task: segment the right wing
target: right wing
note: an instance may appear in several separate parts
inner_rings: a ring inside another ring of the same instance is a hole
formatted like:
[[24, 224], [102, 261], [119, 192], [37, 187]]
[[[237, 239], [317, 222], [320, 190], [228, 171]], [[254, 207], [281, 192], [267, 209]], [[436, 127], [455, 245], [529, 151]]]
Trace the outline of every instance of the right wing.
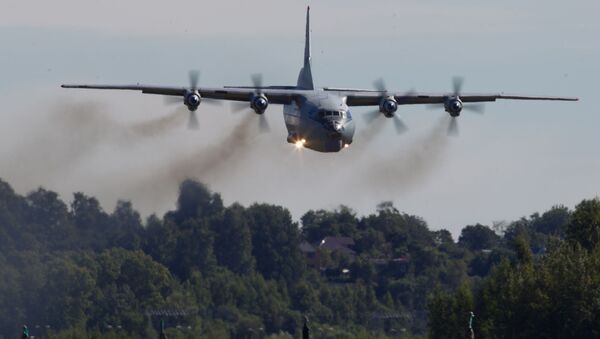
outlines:
[[[199, 87], [195, 89], [200, 95], [203, 98], [218, 100], [222, 100], [248, 102], [258, 93], [264, 94], [268, 99], [270, 103], [277, 104], [290, 104], [299, 95], [301, 91], [290, 89], [284, 86], [276, 86], [272, 87], [229, 87], [217, 88]], [[140, 91], [146, 94], [154, 94], [170, 96], [179, 96], [184, 97], [191, 89], [184, 87], [151, 86], [147, 85], [89, 85], [63, 84], [62, 88], [94, 89], [117, 90], [127, 90]]]

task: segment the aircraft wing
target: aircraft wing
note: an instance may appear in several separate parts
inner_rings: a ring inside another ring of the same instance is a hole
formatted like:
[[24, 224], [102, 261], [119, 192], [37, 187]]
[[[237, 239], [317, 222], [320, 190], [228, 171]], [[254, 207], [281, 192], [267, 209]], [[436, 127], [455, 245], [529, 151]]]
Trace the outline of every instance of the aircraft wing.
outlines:
[[[261, 93], [267, 96], [270, 103], [277, 104], [290, 104], [298, 94], [296, 91], [282, 87], [228, 87], [216, 88], [200, 87], [196, 88], [201, 97], [209, 99], [235, 101], [249, 102], [256, 93]], [[173, 87], [142, 85], [138, 84], [134, 85], [85, 85], [63, 84], [62, 88], [94, 89], [117, 90], [125, 90], [140, 91], [146, 94], [153, 94], [169, 96], [185, 96], [190, 89], [185, 87]]]
[[[386, 97], [393, 96], [399, 105], [426, 104], [441, 104], [445, 102], [447, 98], [455, 96], [455, 94], [449, 93], [441, 93], [437, 94], [413, 92], [397, 93], [382, 91], [325, 88], [326, 91], [334, 91], [347, 98], [347, 106], [375, 106], [379, 105], [382, 98]], [[473, 93], [460, 94], [460, 100], [463, 102], [493, 102], [500, 99], [513, 100], [542, 100], [565, 101], [578, 101], [579, 99], [575, 97], [537, 96], [532, 96], [516, 95], [500, 93], [483, 93], [479, 94]]]

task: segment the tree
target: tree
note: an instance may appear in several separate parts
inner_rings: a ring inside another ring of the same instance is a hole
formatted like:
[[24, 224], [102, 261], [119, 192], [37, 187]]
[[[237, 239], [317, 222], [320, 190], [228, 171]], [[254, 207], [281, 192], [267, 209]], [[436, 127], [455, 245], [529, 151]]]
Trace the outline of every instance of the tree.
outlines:
[[102, 252], [97, 259], [98, 270], [96, 282], [99, 290], [94, 301], [94, 307], [90, 322], [88, 326], [92, 327], [108, 324], [121, 325], [134, 333], [145, 333], [146, 321], [145, 313], [147, 310], [164, 308], [168, 297], [175, 287], [171, 274], [167, 268], [155, 262], [147, 255], [140, 251], [132, 251], [116, 248]]
[[250, 273], [254, 268], [254, 259], [252, 255], [252, 237], [245, 215], [245, 211], [242, 206], [235, 204], [225, 210], [222, 220], [219, 221], [218, 225], [215, 229], [215, 240], [214, 249], [215, 255], [219, 264], [228, 268], [234, 272], [242, 274]]
[[429, 338], [434, 339], [439, 339], [452, 338], [452, 320], [453, 304], [451, 296], [444, 291], [437, 285], [433, 292], [428, 303], [428, 310], [429, 314], [428, 319], [428, 330]]
[[584, 200], [576, 206], [575, 210], [571, 216], [571, 220], [567, 228], [567, 239], [578, 243], [585, 248], [590, 250], [596, 247], [600, 241], [600, 199], [597, 198], [589, 200]]
[[[64, 241], [69, 235], [71, 229], [69, 224], [67, 207], [64, 202], [60, 199], [57, 193], [40, 188], [27, 195], [27, 201], [29, 208], [26, 214], [29, 220], [27, 232], [31, 240], [35, 239], [39, 246], [45, 246], [51, 244], [55, 247], [62, 247]], [[30, 246], [35, 246], [36, 244], [30, 244]]]
[[57, 328], [66, 328], [74, 326], [85, 320], [87, 315], [92, 305], [92, 299], [96, 286], [96, 276], [95, 267], [88, 268], [80, 266], [66, 256], [65, 258], [58, 258], [48, 263], [48, 275], [46, 283], [40, 292], [44, 299], [40, 301], [39, 305], [43, 310], [42, 315], [45, 319], [45, 322], [54, 324]]
[[567, 207], [560, 205], [558, 206], [553, 206], [551, 209], [544, 213], [538, 218], [533, 219], [532, 223], [532, 227], [534, 231], [548, 235], [564, 236], [566, 230], [569, 223], [570, 213]]
[[13, 250], [16, 248], [24, 249], [30, 245], [25, 243], [26, 239], [21, 239], [23, 232], [22, 228], [26, 222], [26, 218], [28, 214], [26, 211], [27, 207], [27, 202], [21, 197], [17, 195], [9, 184], [1, 180], [0, 181], [0, 251], [5, 253], [9, 250]]
[[202, 183], [189, 179], [187, 179], [181, 183], [179, 190], [179, 194], [177, 202], [177, 211], [167, 213], [167, 218], [172, 218], [179, 224], [189, 219], [194, 219], [204, 217], [208, 217], [216, 215], [222, 211], [223, 207], [222, 199], [219, 194], [213, 193]]
[[458, 243], [463, 246], [464, 246], [473, 251], [485, 249], [490, 249], [494, 247], [499, 241], [500, 237], [493, 232], [489, 227], [479, 224], [475, 224], [477, 225], [466, 226], [461, 232]]
[[139, 213], [133, 209], [131, 202], [130, 201], [118, 201], [114, 211], [110, 217], [110, 229], [112, 230], [110, 238], [112, 245], [132, 250], [137, 250], [141, 248], [142, 234], [143, 229]]
[[[358, 218], [349, 208], [309, 211], [304, 217], [302, 231], [283, 206], [256, 204], [246, 208], [237, 203], [225, 208], [220, 196], [192, 179], [181, 184], [177, 208], [161, 217], [151, 215], [143, 228], [139, 213], [127, 202], [120, 201], [112, 213], [105, 213], [97, 199], [77, 192], [68, 209], [55, 192], [39, 189], [22, 198], [0, 179], [0, 336], [12, 337], [22, 324], [49, 324], [51, 329], [34, 329], [32, 335], [59, 338], [145, 338], [158, 336], [149, 324], [158, 322], [156, 313], [168, 315], [167, 335], [176, 338], [261, 337], [292, 337], [298, 334], [303, 313], [311, 317], [315, 336], [329, 338], [359, 338], [397, 336], [399, 329], [406, 329], [405, 337], [423, 337], [428, 329], [431, 337], [465, 338], [470, 310], [476, 312], [475, 333], [482, 338], [516, 338], [527, 337], [600, 338], [600, 247], [596, 238], [598, 200], [583, 201], [572, 214], [562, 206], [512, 222], [501, 239], [483, 225], [466, 226], [457, 245], [448, 231], [430, 231], [422, 218], [399, 212], [390, 202], [379, 205], [376, 213]], [[300, 240], [319, 241], [325, 235], [351, 236], [355, 242], [351, 255], [336, 251], [325, 254], [335, 267], [350, 268], [349, 279], [330, 279], [318, 269], [307, 269], [299, 248]], [[191, 331], [176, 330], [175, 325], [191, 325]], [[390, 315], [401, 320], [377, 321]], [[563, 231], [570, 240], [563, 240]]]
[[187, 280], [190, 276], [191, 272], [196, 269], [203, 273], [211, 272], [215, 267], [216, 261], [214, 254], [214, 233], [207, 221], [198, 221], [189, 219], [181, 225], [177, 231], [175, 252], [173, 256], [173, 261], [168, 265], [172, 272], [182, 280]]
[[441, 230], [433, 232], [433, 236], [435, 240], [435, 242], [439, 245], [450, 244], [454, 244], [454, 242], [451, 234], [448, 230], [444, 229]]
[[174, 261], [174, 257], [176, 253], [177, 239], [177, 229], [173, 221], [164, 221], [160, 219], [155, 215], [151, 215], [147, 219], [143, 237], [144, 241], [143, 248], [145, 253], [149, 254], [154, 260], [164, 265], [168, 265]]
[[302, 225], [302, 236], [310, 243], [315, 244], [319, 242], [327, 236], [341, 236], [354, 237], [357, 232], [357, 220], [354, 212], [349, 208], [345, 206], [340, 206], [339, 208], [333, 211], [320, 210], [314, 211], [310, 211], [304, 214], [301, 219]]
[[517, 258], [520, 264], [525, 265], [531, 265], [533, 258], [529, 243], [524, 235], [519, 235], [514, 241], [514, 245]]
[[109, 216], [103, 210], [99, 202], [96, 198], [87, 196], [80, 192], [76, 192], [71, 205], [70, 215], [79, 234], [78, 247], [85, 248], [92, 248], [96, 250], [101, 250], [106, 248], [109, 243], [109, 235], [110, 231], [109, 224]]
[[252, 231], [252, 248], [256, 263], [257, 270], [267, 279], [277, 279], [281, 277], [289, 283], [296, 281], [302, 274], [305, 267], [305, 263], [299, 250], [300, 236], [298, 225], [292, 222], [289, 211], [278, 206], [274, 206], [263, 204], [256, 204], [247, 209], [247, 215], [250, 228]]

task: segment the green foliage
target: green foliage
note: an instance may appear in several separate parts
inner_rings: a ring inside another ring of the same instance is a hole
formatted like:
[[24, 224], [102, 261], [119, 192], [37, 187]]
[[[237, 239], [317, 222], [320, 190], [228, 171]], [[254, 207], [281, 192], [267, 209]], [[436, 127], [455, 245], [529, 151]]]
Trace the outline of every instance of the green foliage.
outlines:
[[287, 283], [292, 283], [298, 280], [301, 276], [304, 270], [305, 263], [299, 250], [300, 238], [300, 232], [297, 224], [292, 222], [291, 215], [288, 210], [281, 207], [262, 204], [255, 204], [247, 209], [246, 214], [249, 226], [252, 233], [252, 252], [256, 262], [257, 271], [261, 273], [266, 279], [284, 279]]
[[500, 239], [500, 237], [493, 232], [489, 227], [478, 224], [473, 226], [467, 226], [463, 228], [461, 234], [459, 238], [459, 244], [464, 246], [473, 251], [493, 248], [497, 244]]
[[518, 235], [514, 240], [515, 250], [518, 262], [523, 265], [531, 265], [533, 258], [532, 251], [531, 253], [530, 245], [527, 239], [524, 235]]
[[226, 267], [231, 271], [242, 274], [251, 273], [254, 269], [254, 258], [252, 255], [252, 236], [251, 231], [246, 220], [243, 207], [238, 205], [233, 205], [225, 210], [221, 221], [215, 229], [215, 242], [214, 251], [219, 264]]
[[537, 232], [548, 235], [552, 235], [561, 237], [564, 236], [570, 217], [570, 213], [567, 207], [563, 206], [555, 206], [540, 216], [534, 214], [532, 219], [532, 228]]
[[567, 238], [578, 243], [587, 249], [590, 250], [596, 247], [600, 241], [600, 199], [596, 198], [591, 200], [585, 200], [577, 205], [567, 229]]
[[[502, 237], [483, 225], [466, 226], [456, 244], [447, 230], [430, 231], [422, 218], [399, 212], [389, 201], [378, 205], [376, 213], [361, 217], [345, 206], [331, 211], [308, 211], [301, 219], [301, 225], [293, 221], [288, 209], [266, 204], [224, 206], [221, 197], [200, 183], [189, 179], [181, 184], [176, 209], [160, 217], [153, 215], [143, 221], [129, 202], [119, 201], [112, 212], [104, 212], [97, 199], [76, 192], [68, 206], [55, 193], [41, 188], [21, 197], [6, 183], [0, 180], [0, 335], [13, 338], [23, 324], [30, 324], [31, 334], [39, 338], [157, 338], [159, 318], [166, 318], [168, 338], [299, 338], [304, 314], [309, 317], [314, 338], [412, 338], [427, 335], [434, 338], [465, 338], [470, 311], [476, 310], [475, 329], [478, 337], [599, 337], [600, 259], [597, 243], [599, 200], [584, 200], [573, 213], [563, 206], [510, 223]], [[322, 239], [328, 236], [351, 237], [356, 244], [344, 252], [318, 249]], [[317, 248], [318, 267], [309, 267], [299, 247], [305, 241]]]
[[[600, 288], [600, 249], [590, 252], [581, 247], [564, 243], [538, 261], [522, 262], [513, 265], [507, 260], [502, 261], [483, 282], [475, 297], [475, 331], [478, 337], [493, 338], [529, 338], [533, 337], [554, 338], [591, 338], [600, 336]], [[431, 338], [456, 337], [464, 337], [467, 322], [464, 310], [470, 306], [468, 289], [461, 288], [453, 296], [438, 289], [432, 295], [429, 305], [429, 333]], [[460, 299], [466, 301], [460, 311], [455, 308]], [[465, 315], [463, 319], [454, 318], [458, 314]]]
[[429, 338], [463, 338], [467, 337], [469, 315], [474, 309], [474, 303], [472, 294], [469, 286], [464, 282], [458, 289], [454, 295], [450, 294], [437, 287], [430, 298], [428, 307], [429, 311], [428, 327], [429, 333]]

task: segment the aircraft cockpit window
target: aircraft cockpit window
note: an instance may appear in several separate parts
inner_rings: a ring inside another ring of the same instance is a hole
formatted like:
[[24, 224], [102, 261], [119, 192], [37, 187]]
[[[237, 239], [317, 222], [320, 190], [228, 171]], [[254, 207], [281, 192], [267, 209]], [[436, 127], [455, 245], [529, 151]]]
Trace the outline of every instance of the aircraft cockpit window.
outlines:
[[346, 118], [347, 115], [346, 112], [342, 111], [336, 111], [320, 110], [319, 112], [318, 110], [317, 116], [322, 119], [322, 118], [331, 117], [339, 117]]

